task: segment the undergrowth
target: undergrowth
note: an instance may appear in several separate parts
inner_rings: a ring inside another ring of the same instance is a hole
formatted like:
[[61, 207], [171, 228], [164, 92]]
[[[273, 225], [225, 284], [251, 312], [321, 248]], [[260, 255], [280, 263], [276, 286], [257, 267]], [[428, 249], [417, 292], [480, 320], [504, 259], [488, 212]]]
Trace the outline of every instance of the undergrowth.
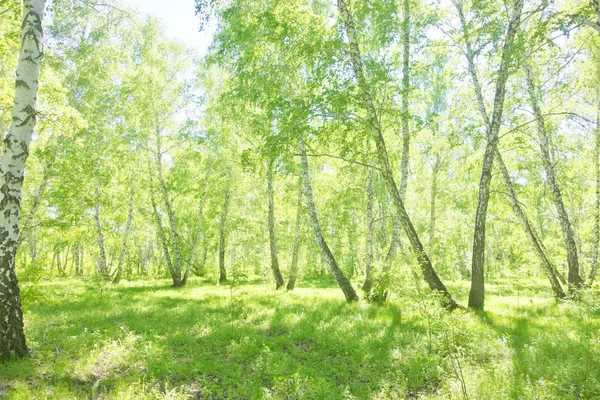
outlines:
[[[126, 282], [119, 286], [65, 280], [47, 283], [36, 281], [32, 295], [24, 299], [26, 330], [32, 354], [29, 358], [0, 364], [0, 396], [8, 399], [81, 398], [108, 399], [326, 399], [511, 399], [600, 398], [600, 309], [598, 293], [584, 293], [580, 302], [555, 303], [542, 282], [515, 289], [511, 282], [489, 283], [486, 313], [444, 312], [425, 289], [408, 281], [406, 288], [392, 292], [391, 300], [385, 304], [345, 303], [341, 291], [333, 287], [301, 287], [291, 292], [275, 291], [269, 286], [238, 281], [233, 288], [195, 279], [182, 289], [171, 289], [166, 281]], [[455, 283], [452, 289], [464, 303], [465, 283]]]

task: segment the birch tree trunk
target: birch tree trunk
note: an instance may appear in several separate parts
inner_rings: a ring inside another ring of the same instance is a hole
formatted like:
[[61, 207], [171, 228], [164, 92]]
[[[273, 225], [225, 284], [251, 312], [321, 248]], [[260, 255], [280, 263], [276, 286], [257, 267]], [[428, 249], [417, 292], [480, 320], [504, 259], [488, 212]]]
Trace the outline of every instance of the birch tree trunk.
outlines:
[[[483, 159], [480, 181], [473, 242], [471, 286], [469, 296], [469, 307], [476, 309], [484, 309], [485, 285], [484, 278], [486, 225], [487, 211], [489, 200], [493, 165], [502, 118], [506, 88], [512, 58], [514, 39], [519, 29], [524, 0], [515, 0], [510, 22], [508, 26], [497, 76], [493, 110], [491, 119], [486, 117], [487, 137], [487, 143]], [[466, 30], [466, 24], [460, 0], [456, 0], [455, 4], [459, 12], [468, 51], [467, 52], [469, 66], [476, 90], [480, 112], [487, 116], [479, 82], [476, 75], [473, 54]]]
[[436, 204], [438, 188], [438, 175], [441, 164], [441, 160], [439, 156], [436, 156], [435, 162], [432, 168], [432, 173], [430, 201], [430, 210], [429, 233], [429, 252], [432, 253], [434, 252], [435, 241], [436, 219]]
[[[204, 218], [203, 213], [206, 196], [208, 185], [208, 180], [210, 175], [212, 171], [212, 162], [207, 169], [205, 174], [202, 192], [199, 202], [198, 215], [196, 226], [196, 228], [191, 246], [190, 247], [189, 254], [186, 263], [186, 268], [183, 279], [185, 285], [187, 281], [191, 267], [193, 257], [194, 257], [196, 247], [197, 247], [202, 229], [203, 219]], [[206, 248], [205, 250], [205, 258], [206, 256]]]
[[267, 175], [268, 197], [268, 224], [270, 248], [271, 266], [276, 285], [276, 290], [284, 287], [285, 283], [279, 267], [277, 252], [277, 245], [275, 227], [274, 199], [273, 178], [273, 164], [272, 160], [267, 160]]
[[331, 272], [345, 296], [347, 302], [357, 301], [358, 297], [350, 282], [338, 265], [336, 260], [328, 246], [322, 233], [315, 204], [310, 178], [308, 162], [304, 140], [302, 136], [299, 137], [299, 150], [301, 157], [301, 164], [305, 197], [308, 211], [313, 228], [313, 232], [317, 243], [321, 251], [321, 253]]
[[[598, 261], [598, 253], [600, 238], [600, 92], [597, 97], [598, 108], [596, 122], [597, 125], [595, 133], [595, 175], [596, 173], [595, 192], [596, 197], [595, 204], [594, 229], [594, 236], [592, 248], [592, 253], [591, 268], [588, 281], [588, 285], [592, 285], [595, 279]], [[600, 10], [600, 2], [598, 7]]]
[[75, 246], [74, 253], [73, 258], [74, 256], [74, 266], [75, 274], [76, 276], [80, 276], [80, 245], [78, 242]]
[[402, 129], [402, 152], [401, 167], [400, 196], [402, 201], [405, 203], [408, 181], [410, 146], [410, 123], [409, 104], [410, 82], [410, 0], [403, 0], [403, 9], [404, 17], [402, 23], [403, 59], [402, 97], [401, 95], [402, 109], [401, 121]]
[[[105, 245], [105, 241], [102, 228], [101, 218], [100, 199], [100, 195], [98, 185], [96, 181], [95, 186], [95, 194], [96, 196], [94, 212], [94, 217], [96, 225], [97, 233], [97, 237], [96, 241], [98, 246], [99, 254], [97, 269], [99, 274], [107, 281], [111, 280], [110, 279], [110, 274], [107, 263], [106, 250]], [[60, 270], [60, 261], [58, 266]]]
[[572, 17], [576, 20], [580, 22], [584, 25], [588, 26], [594, 29], [599, 33], [600, 33], [600, 0], [590, 0], [593, 5], [594, 9], [596, 13], [596, 21], [587, 18], [579, 15], [573, 15]]
[[127, 243], [131, 227], [133, 217], [134, 207], [134, 186], [132, 181], [131, 183], [129, 204], [128, 215], [125, 229], [123, 239], [122, 245], [113, 283], [118, 284], [121, 278], [123, 265], [127, 251]]
[[444, 306], [450, 309], [455, 309], [458, 305], [436, 273], [425, 251], [411, 220], [406, 211], [390, 167], [389, 160], [380, 122], [377, 115], [370, 89], [367, 84], [355, 26], [352, 17], [344, 0], [337, 0], [340, 17], [345, 27], [349, 43], [348, 52], [358, 84], [360, 96], [367, 115], [367, 125], [375, 142], [383, 178], [389, 193], [392, 198], [397, 214], [410, 242], [418, 261], [425, 280], [431, 289], [441, 295]]
[[[373, 205], [374, 195], [373, 185], [374, 175], [373, 169], [367, 167], [367, 187], [366, 194], [367, 198], [366, 209], [366, 228], [365, 251], [366, 277], [361, 289], [367, 294], [370, 293], [373, 287], [374, 281], [372, 274], [373, 264], [373, 247], [374, 225]], [[394, 240], [393, 236], [391, 240]]]
[[540, 240], [535, 232], [533, 227], [521, 207], [516, 196], [511, 178], [499, 151], [496, 149], [496, 161], [500, 167], [501, 172], [509, 195], [509, 199], [514, 212], [518, 218], [541, 264], [543, 270], [551, 285], [553, 291], [556, 298], [561, 299], [565, 298], [565, 294], [557, 276], [556, 276], [554, 267], [546, 255]]
[[182, 278], [182, 273], [181, 269], [182, 265], [181, 258], [181, 250], [179, 233], [167, 188], [163, 175], [162, 166], [162, 137], [161, 128], [157, 126], [155, 134], [157, 147], [155, 156], [157, 167], [157, 173], [158, 181], [162, 196], [163, 203], [166, 211], [169, 224], [169, 228], [171, 236], [171, 241], [173, 248], [173, 254], [171, 262], [173, 273], [172, 275], [174, 287], [180, 287], [184, 286], [186, 282]]
[[538, 90], [530, 66], [526, 65], [525, 68], [529, 97], [536, 120], [541, 152], [547, 179], [557, 211], [560, 223], [567, 254], [569, 292], [572, 293], [584, 284], [580, 275], [579, 268], [579, 260], [574, 233], [562, 197], [554, 166], [555, 166], [551, 153], [551, 149], [544, 119], [538, 100]]
[[23, 318], [20, 291], [15, 271], [16, 254], [19, 235], [19, 221], [21, 209], [21, 198], [25, 163], [27, 159], [33, 131], [36, 121], [36, 101], [40, 64], [43, 54], [43, 38], [42, 21], [45, 4], [45, 0], [24, 0], [21, 30], [21, 45], [16, 72], [15, 93], [12, 124], [4, 140], [4, 150], [0, 162], [0, 339], [0, 359], [8, 359], [13, 355], [19, 357], [27, 356], [28, 352], [23, 326]]
[[161, 217], [159, 213], [157, 203], [155, 197], [153, 177], [153, 173], [151, 163], [148, 159], [149, 181], [149, 187], [151, 203], [156, 226], [158, 239], [162, 246], [163, 253], [166, 261], [168, 270], [173, 280], [174, 284], [176, 280], [176, 274], [174, 269], [172, 263], [169, 247], [165, 233]]
[[[495, 153], [496, 161], [500, 167], [503, 180], [509, 196], [510, 203], [524, 230], [537, 256], [540, 261], [544, 272], [551, 284], [555, 297], [564, 299], [565, 295], [560, 282], [564, 283], [561, 275], [559, 274], [554, 265], [547, 256], [543, 243], [542, 238], [536, 234], [535, 230], [521, 207], [515, 192], [512, 181], [498, 148], [497, 147]], [[454, 3], [459, 13], [466, 49], [466, 55], [468, 63], [468, 69], [471, 77], [475, 92], [479, 111], [486, 126], [490, 126], [490, 120], [485, 103], [481, 86], [476, 69], [474, 52], [472, 48], [461, 2], [455, 1]]]
[[299, 176], [298, 185], [298, 190], [297, 211], [296, 218], [293, 250], [291, 263], [288, 283], [286, 290], [292, 290], [294, 289], [297, 277], [297, 272], [298, 260], [300, 245], [300, 227], [302, 216], [302, 209], [303, 187], [302, 176]]
[[37, 256], [37, 236], [38, 228], [39, 227], [35, 226], [33, 228], [33, 232], [31, 233], [29, 243], [31, 259], [32, 265], [35, 261]]
[[226, 234], [227, 232], [226, 227], [230, 198], [230, 187], [231, 183], [228, 183], [226, 190], [223, 206], [221, 217], [220, 226], [219, 256], [219, 283], [223, 283], [227, 281], [226, 266], [225, 268]]
[[[402, 43], [403, 41], [403, 72], [401, 98], [401, 107], [402, 111], [401, 118], [402, 142], [401, 174], [400, 187], [400, 197], [405, 203], [408, 181], [410, 147], [410, 123], [409, 104], [410, 80], [410, 0], [403, 0]], [[397, 216], [394, 221], [394, 228], [390, 242], [390, 246], [385, 259], [386, 262], [383, 273], [388, 273], [389, 268], [389, 264], [395, 256], [399, 245], [400, 237], [400, 220]]]
[[23, 241], [25, 236], [31, 228], [32, 223], [34, 219], [41, 200], [47, 188], [49, 179], [49, 173], [53, 166], [53, 161], [50, 161], [45, 167], [43, 173], [42, 178], [38, 187], [33, 197], [33, 202], [31, 207], [25, 219], [22, 224], [22, 229], [20, 229], [20, 233], [18, 242], [17, 246], [20, 246]]

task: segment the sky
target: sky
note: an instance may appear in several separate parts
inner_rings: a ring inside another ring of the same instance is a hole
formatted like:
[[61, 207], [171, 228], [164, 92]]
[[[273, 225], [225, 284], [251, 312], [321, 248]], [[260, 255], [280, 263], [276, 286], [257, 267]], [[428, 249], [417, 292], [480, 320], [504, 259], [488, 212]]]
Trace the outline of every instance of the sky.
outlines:
[[160, 19], [168, 35], [169, 36], [182, 42], [189, 46], [198, 50], [201, 55], [205, 55], [212, 38], [214, 27], [207, 29], [207, 32], [202, 33], [198, 32], [199, 20], [195, 15], [194, 0], [126, 0], [124, 1], [146, 14], [150, 14]]

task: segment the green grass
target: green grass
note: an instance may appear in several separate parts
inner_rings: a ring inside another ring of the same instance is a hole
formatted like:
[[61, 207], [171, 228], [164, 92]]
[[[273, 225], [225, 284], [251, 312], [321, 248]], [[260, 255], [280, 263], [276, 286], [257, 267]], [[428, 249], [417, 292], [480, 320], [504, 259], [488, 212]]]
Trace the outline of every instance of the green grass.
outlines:
[[[0, 396], [10, 399], [87, 398], [136, 399], [140, 398], [181, 399], [395, 399], [412, 398], [465, 399], [465, 392], [469, 399], [600, 399], [600, 314], [597, 303], [554, 303], [545, 284], [534, 282], [515, 290], [513, 281], [488, 285], [487, 313], [478, 314], [467, 312], [446, 313], [434, 305], [435, 301], [408, 289], [384, 306], [365, 303], [345, 304], [341, 290], [321, 283], [289, 292], [275, 292], [271, 286], [250, 283], [230, 288], [194, 279], [183, 289], [171, 289], [166, 281], [128, 282], [113, 288], [70, 280], [46, 283], [33, 290], [24, 286], [26, 330], [32, 354], [28, 359], [0, 364]], [[451, 289], [464, 301], [468, 283], [456, 283]]]

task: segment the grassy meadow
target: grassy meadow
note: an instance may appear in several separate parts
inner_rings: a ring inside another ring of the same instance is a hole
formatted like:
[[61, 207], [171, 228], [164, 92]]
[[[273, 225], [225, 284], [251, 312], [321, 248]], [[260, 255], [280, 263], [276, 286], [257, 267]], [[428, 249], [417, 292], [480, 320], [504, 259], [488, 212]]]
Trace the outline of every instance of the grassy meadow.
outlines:
[[[514, 282], [502, 281], [488, 285], [487, 313], [480, 314], [464, 311], [448, 313], [440, 309], [423, 289], [394, 296], [388, 304], [346, 303], [340, 290], [328, 281], [302, 282], [294, 292], [279, 291], [258, 282], [237, 282], [232, 286], [217, 286], [212, 282], [196, 279], [183, 288], [173, 289], [166, 280], [127, 282], [117, 287], [67, 280], [23, 286], [26, 330], [32, 353], [27, 359], [0, 364], [0, 396], [9, 399], [381, 399], [600, 399], [600, 315], [598, 305], [587, 301], [585, 295], [581, 302], [557, 304], [541, 281], [515, 287]], [[464, 304], [468, 289], [467, 283], [456, 283], [451, 287]]]

